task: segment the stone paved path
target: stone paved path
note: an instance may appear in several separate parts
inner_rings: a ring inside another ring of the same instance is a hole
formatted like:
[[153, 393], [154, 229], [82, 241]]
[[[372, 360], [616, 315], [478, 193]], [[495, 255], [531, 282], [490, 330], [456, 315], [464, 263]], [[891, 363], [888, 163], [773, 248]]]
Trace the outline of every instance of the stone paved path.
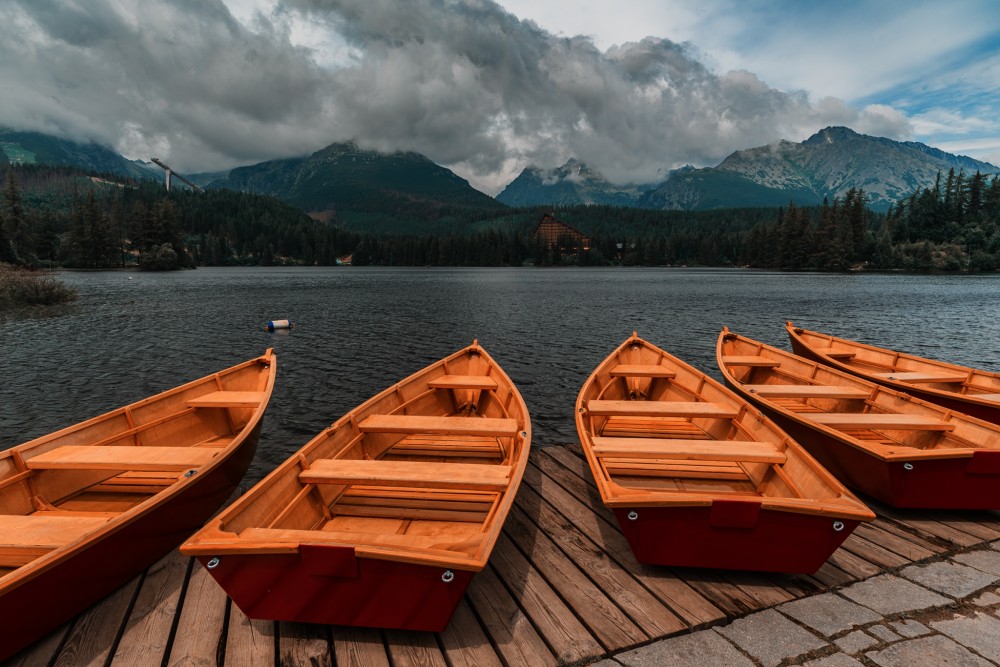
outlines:
[[598, 662], [594, 667], [666, 667], [700, 665], [716, 667], [782, 667], [793, 664], [809, 667], [899, 667], [948, 665], [952, 667], [1000, 665], [1000, 540], [985, 546], [938, 560], [915, 564], [832, 591], [780, 605], [739, 619], [722, 626], [661, 640], [640, 648], [612, 655]]

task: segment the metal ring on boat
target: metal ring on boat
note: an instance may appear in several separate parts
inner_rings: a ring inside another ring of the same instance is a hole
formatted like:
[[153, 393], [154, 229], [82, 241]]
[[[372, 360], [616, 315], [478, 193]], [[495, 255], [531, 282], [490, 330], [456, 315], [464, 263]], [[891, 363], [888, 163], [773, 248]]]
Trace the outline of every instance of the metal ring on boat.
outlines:
[[638, 513], [635, 511], [630, 511], [627, 516], [628, 520], [634, 521], [638, 519]]
[[520, 433], [521, 437], [526, 437], [527, 435], [526, 431], [521, 431]]
[[833, 524], [833, 530], [837, 532], [841, 532], [845, 527], [844, 523], [840, 521], [835, 521]]
[[908, 471], [912, 471], [914, 467], [912, 463], [907, 462], [903, 464], [903, 468]]
[[454, 580], [455, 576], [451, 570], [446, 570], [442, 575], [442, 581], [445, 583], [449, 583]]
[[210, 570], [215, 568], [222, 562], [218, 557], [214, 557], [208, 561], [205, 567]]
[[197, 470], [193, 469], [190, 469], [184, 473], [184, 477], [191, 477], [197, 474]]

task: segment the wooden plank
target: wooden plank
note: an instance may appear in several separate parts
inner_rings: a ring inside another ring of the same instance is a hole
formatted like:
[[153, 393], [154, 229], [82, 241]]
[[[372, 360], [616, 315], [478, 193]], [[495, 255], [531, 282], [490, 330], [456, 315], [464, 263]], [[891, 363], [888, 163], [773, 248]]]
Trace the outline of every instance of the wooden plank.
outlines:
[[950, 373], [940, 372], [912, 371], [891, 371], [887, 372], [872, 373], [872, 375], [879, 378], [912, 383], [947, 383], [964, 382], [970, 374], [955, 372]]
[[332, 664], [332, 654], [329, 635], [330, 631], [329, 626], [316, 624], [283, 621], [278, 623], [278, 641], [279, 651], [278, 666], [283, 667], [299, 667], [303, 665], [312, 665], [319, 667]]
[[71, 446], [67, 445], [53, 449], [26, 460], [26, 465], [31, 469], [64, 469], [158, 471], [181, 471], [202, 466], [210, 462], [218, 453], [212, 449], [185, 447], [107, 446]]
[[202, 566], [195, 564], [192, 571], [181, 605], [182, 605], [168, 661], [172, 665], [192, 665], [198, 667], [215, 667], [217, 653], [224, 630], [224, 621], [227, 598], [226, 594]]
[[[600, 559], [604, 553], [614, 565], [609, 565], [607, 571], [611, 575], [616, 567], [631, 575], [691, 628], [707, 625], [725, 617], [721, 610], [677, 576], [667, 574], [663, 568], [641, 565], [637, 562], [611, 511], [605, 507], [592, 481], [588, 484], [582, 476], [586, 463], [583, 459], [570, 455], [564, 457], [578, 468], [573, 472], [563, 466], [549, 453], [532, 454], [532, 463], [525, 473], [525, 482], [515, 503], [527, 494], [524, 488], [529, 488], [551, 505], [562, 517], [561, 522], [573, 530], [558, 533], [563, 540], [567, 534], [579, 539], [580, 549], [587, 549]], [[634, 618], [636, 623], [643, 627], [644, 619]], [[536, 502], [532, 507], [545, 508], [543, 504]]]
[[497, 543], [489, 561], [510, 590], [516, 591], [518, 604], [527, 615], [561, 664], [569, 664], [596, 657], [603, 653], [603, 649], [565, 603], [539, 573], [511, 543], [505, 535]]
[[273, 664], [275, 658], [276, 622], [250, 619], [231, 601], [229, 605], [230, 614], [225, 641], [225, 665], [232, 667]]
[[795, 384], [791, 385], [775, 384], [747, 384], [743, 388], [754, 394], [764, 397], [773, 398], [818, 398], [841, 399], [866, 399], [870, 397], [871, 391], [852, 387], [831, 385], [801, 385]]
[[44, 514], [40, 515], [0, 515], [0, 549], [20, 548], [39, 549], [52, 549], [69, 544], [97, 530], [107, 523], [108, 518], [101, 516], [64, 516]]
[[855, 352], [840, 350], [828, 347], [816, 347], [812, 349], [817, 353], [829, 357], [833, 359], [846, 360], [852, 359], [856, 356]]
[[878, 413], [824, 413], [811, 413], [805, 417], [818, 423], [840, 429], [860, 428], [865, 429], [917, 430], [951, 431], [955, 429], [955, 424], [941, 420], [935, 417], [918, 414]]
[[973, 397], [979, 399], [991, 401], [996, 402], [1000, 402], [1000, 393], [970, 393], [966, 396]]
[[636, 377], [659, 378], [674, 378], [677, 374], [672, 370], [665, 366], [652, 364], [648, 365], [635, 365], [621, 364], [610, 369], [610, 377]]
[[140, 585], [141, 577], [136, 577], [116, 590], [109, 596], [89, 609], [78, 617], [61, 648], [60, 653], [52, 663], [53, 667], [97, 667], [105, 665], [116, 650], [118, 634], [124, 623], [130, 606]]
[[722, 361], [725, 366], [765, 367], [776, 367], [780, 366], [780, 362], [760, 356], [750, 356], [723, 356]]
[[826, 562], [842, 570], [852, 577], [856, 580], [864, 579], [882, 572], [882, 568], [846, 549], [842, 546], [835, 551]]
[[[324, 530], [305, 530], [258, 528], [247, 528], [240, 532], [240, 546], [247, 547], [252, 542], [256, 548], [265, 548], [269, 545], [287, 545], [293, 548], [300, 544], [332, 544], [395, 548], [403, 548], [435, 550], [459, 549], [474, 551], [482, 539], [483, 535], [467, 536], [443, 535], [439, 536], [405, 535]], [[464, 554], [457, 550], [450, 554], [458, 558]], [[220, 544], [219, 553], [224, 553], [224, 549]]]
[[370, 460], [321, 459], [311, 463], [310, 468], [299, 473], [299, 481], [305, 484], [366, 485], [398, 487], [426, 487], [491, 491], [503, 491], [510, 483], [511, 466], [501, 465], [457, 463]]
[[595, 435], [592, 439], [594, 453], [598, 456], [648, 458], [666, 458], [678, 460], [723, 461], [741, 461], [775, 463], [785, 463], [786, 455], [782, 452], [777, 452], [775, 444], [751, 441], [733, 440], [720, 441], [709, 440], [603, 437]]
[[257, 408], [264, 399], [264, 392], [248, 391], [216, 391], [186, 400], [187, 407], [206, 408]]
[[451, 667], [502, 667], [502, 663], [468, 604], [467, 600], [463, 599], [456, 609], [449, 624], [439, 637], [444, 654]]
[[738, 409], [730, 405], [707, 402], [683, 401], [653, 401], [589, 400], [586, 406], [587, 414], [597, 416], [642, 416], [699, 417], [732, 419], [738, 417]]
[[475, 390], [496, 390], [499, 384], [492, 378], [488, 376], [444, 375], [428, 382], [428, 386], [432, 388]]
[[855, 530], [853, 534], [863, 538], [875, 544], [904, 558], [910, 562], [932, 557], [944, 550], [933, 550], [915, 542], [875, 526], [862, 523]]
[[[591, 578], [600, 567], [591, 562], [598, 559], [592, 552], [583, 551], [584, 558], [572, 558], [562, 551], [548, 535], [533, 524], [528, 514], [518, 503], [514, 505], [504, 525], [505, 532], [560, 595], [575, 611], [590, 631], [607, 650], [612, 652], [644, 642], [653, 636], [639, 628], [617, 604], [628, 603], [621, 597], [621, 587], [606, 594]], [[606, 582], [607, 578], [598, 574], [595, 578]]]
[[358, 426], [361, 432], [396, 433], [410, 433], [510, 437], [516, 435], [518, 431], [517, 421], [513, 419], [469, 417], [408, 415], [387, 415], [379, 414], [366, 417]]
[[71, 628], [73, 621], [60, 626], [41, 639], [26, 647], [3, 662], [4, 667], [48, 667], [54, 662], [56, 654]]
[[467, 591], [467, 597], [484, 626], [507, 667], [532, 667], [558, 664], [555, 657], [507, 590], [501, 583], [492, 568], [488, 567], [473, 579]]
[[364, 667], [390, 667], [383, 640], [379, 631], [367, 628], [355, 628], [340, 626], [333, 626], [333, 646], [337, 666]]
[[857, 555], [877, 566], [877, 572], [883, 569], [895, 568], [904, 565], [909, 564], [909, 560], [879, 545], [860, 537], [856, 534], [851, 534], [840, 547]]
[[156, 665], [161, 663], [166, 652], [182, 586], [192, 561], [174, 550], [147, 570], [118, 647], [111, 663], [113, 667]]
[[447, 662], [438, 645], [433, 634], [425, 632], [390, 630], [385, 632], [389, 658], [393, 667], [449, 667]]

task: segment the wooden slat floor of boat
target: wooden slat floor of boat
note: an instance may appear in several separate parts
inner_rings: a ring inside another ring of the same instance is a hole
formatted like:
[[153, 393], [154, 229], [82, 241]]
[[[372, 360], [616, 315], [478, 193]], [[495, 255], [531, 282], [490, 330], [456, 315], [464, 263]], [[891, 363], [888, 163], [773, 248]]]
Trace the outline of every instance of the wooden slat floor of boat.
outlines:
[[851, 583], [922, 560], [939, 559], [1000, 537], [1000, 513], [895, 510], [869, 501], [879, 518], [858, 528], [816, 574], [807, 576], [644, 566], [636, 563], [610, 511], [603, 506], [578, 446], [550, 446], [534, 450], [524, 480], [487, 568], [475, 577], [446, 631], [436, 634], [248, 620], [198, 564], [174, 551], [123, 587], [5, 663], [18, 666], [65, 665], [335, 665], [531, 665], [588, 663], [606, 655], [666, 637], [726, 622], [743, 615]]

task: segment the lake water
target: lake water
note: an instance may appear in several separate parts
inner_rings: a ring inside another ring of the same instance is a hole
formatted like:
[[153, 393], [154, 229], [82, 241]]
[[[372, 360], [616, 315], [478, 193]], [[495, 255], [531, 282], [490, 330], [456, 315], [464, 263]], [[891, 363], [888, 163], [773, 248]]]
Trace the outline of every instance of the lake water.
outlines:
[[[81, 290], [79, 304], [53, 315], [8, 318], [0, 323], [0, 340], [9, 371], [0, 386], [0, 450], [254, 357], [273, 346], [278, 356], [277, 385], [265, 419], [261, 445], [247, 481], [256, 481], [322, 429], [368, 397], [477, 338], [516, 383], [529, 406], [536, 447], [577, 441], [572, 412], [578, 389], [595, 366], [632, 331], [719, 379], [713, 348], [721, 326], [788, 350], [783, 324], [787, 318], [805, 327], [1000, 372], [1000, 276], [829, 275], [705, 269], [486, 269], [333, 267], [329, 268], [210, 268], [162, 274], [127, 272], [65, 272], [60, 277]], [[266, 322], [287, 317], [296, 324], [291, 332], [266, 333]]]

